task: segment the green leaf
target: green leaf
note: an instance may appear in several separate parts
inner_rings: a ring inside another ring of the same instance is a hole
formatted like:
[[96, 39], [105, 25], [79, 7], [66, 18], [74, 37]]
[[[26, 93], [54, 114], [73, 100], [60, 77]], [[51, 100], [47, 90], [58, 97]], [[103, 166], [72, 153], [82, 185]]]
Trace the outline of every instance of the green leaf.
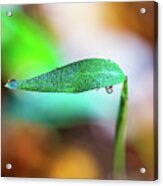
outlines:
[[45, 92], [57, 92], [74, 93], [86, 91], [98, 88], [106, 87], [110, 87], [117, 84], [122, 83], [125, 79], [125, 75], [117, 64], [109, 60], [103, 59], [94, 58], [90, 59], [87, 59], [78, 61], [62, 67], [60, 68], [55, 69], [49, 72], [33, 78], [31, 79], [26, 80], [18, 82], [14, 80], [9, 81], [6, 85], [7, 88], [14, 89], [20, 89], [32, 91]]

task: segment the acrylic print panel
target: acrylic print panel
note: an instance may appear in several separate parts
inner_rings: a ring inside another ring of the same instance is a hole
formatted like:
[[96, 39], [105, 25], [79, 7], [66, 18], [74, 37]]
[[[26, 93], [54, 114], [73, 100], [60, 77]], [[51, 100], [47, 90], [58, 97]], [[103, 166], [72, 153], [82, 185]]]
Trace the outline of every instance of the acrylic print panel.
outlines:
[[77, 3], [22, 5], [1, 6], [2, 32], [2, 119], [2, 177], [33, 177], [56, 178], [78, 178], [101, 179], [157, 180], [157, 4], [153, 2], [127, 2], [115, 3], [103, 2], [99, 3]]

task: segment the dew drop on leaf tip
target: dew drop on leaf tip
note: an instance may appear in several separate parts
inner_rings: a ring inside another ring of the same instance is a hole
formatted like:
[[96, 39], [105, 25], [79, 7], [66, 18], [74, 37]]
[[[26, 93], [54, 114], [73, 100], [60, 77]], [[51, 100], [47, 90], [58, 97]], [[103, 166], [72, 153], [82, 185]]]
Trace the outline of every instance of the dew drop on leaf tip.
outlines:
[[18, 84], [18, 82], [14, 79], [10, 79], [12, 80], [8, 80], [8, 81], [5, 85], [6, 88], [11, 89], [16, 89]]

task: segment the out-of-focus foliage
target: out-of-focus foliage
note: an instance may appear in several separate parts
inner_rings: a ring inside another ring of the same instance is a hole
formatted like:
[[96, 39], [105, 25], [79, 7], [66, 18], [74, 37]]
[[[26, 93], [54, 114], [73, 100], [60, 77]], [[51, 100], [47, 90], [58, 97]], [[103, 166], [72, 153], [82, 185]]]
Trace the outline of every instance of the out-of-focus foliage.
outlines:
[[6, 80], [14, 77], [19, 79], [31, 77], [50, 70], [57, 66], [59, 64], [60, 58], [55, 36], [49, 35], [48, 31], [40, 25], [30, 19], [20, 7], [13, 7], [12, 16], [6, 16], [7, 7], [2, 7], [1, 16], [2, 14], [2, 70], [3, 68], [2, 75], [3, 79]]
[[[87, 119], [96, 120], [97, 124], [99, 119], [102, 117], [106, 119], [109, 117], [115, 117], [117, 112], [119, 101], [119, 96], [120, 92], [118, 88], [115, 87], [114, 94], [108, 95], [105, 90], [100, 90], [97, 92], [96, 90], [83, 93], [79, 94], [68, 94], [60, 93], [62, 94], [54, 93], [42, 93], [18, 91], [14, 91], [14, 93], [7, 98], [5, 108], [6, 112], [5, 113], [6, 117], [12, 119], [22, 118], [23, 120], [28, 121], [32, 123], [39, 122], [43, 124], [55, 127], [56, 126], [64, 126], [75, 125], [78, 120]], [[117, 95], [117, 99], [115, 102], [113, 98]], [[108, 122], [107, 125], [111, 125]]]

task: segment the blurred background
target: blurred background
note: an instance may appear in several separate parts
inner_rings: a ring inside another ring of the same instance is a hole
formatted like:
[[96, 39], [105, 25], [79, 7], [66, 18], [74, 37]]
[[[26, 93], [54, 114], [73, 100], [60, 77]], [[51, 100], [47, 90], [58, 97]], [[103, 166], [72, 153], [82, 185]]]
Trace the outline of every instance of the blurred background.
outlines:
[[[2, 48], [1, 52], [2, 66], [2, 89], [1, 93], [2, 99], [2, 176], [29, 177], [78, 178], [105, 179], [112, 179], [112, 170], [114, 139], [115, 127], [120, 97], [121, 85], [113, 86], [114, 92], [110, 95], [103, 89], [76, 94], [38, 93], [34, 92], [16, 91], [11, 91], [4, 88], [4, 84], [10, 79], [22, 80], [36, 76], [49, 71], [53, 69], [78, 60], [86, 58], [104, 58], [111, 59], [120, 65], [124, 72], [128, 76], [129, 86], [129, 102], [127, 128], [126, 135], [127, 139], [126, 148], [126, 179], [154, 180], [154, 131], [153, 114], [154, 110], [153, 97], [153, 82], [154, 36], [154, 2], [110, 3], [74, 3], [7, 6], [3, 6], [1, 10], [2, 26]], [[139, 169], [144, 166], [147, 171], [145, 174], [140, 174]], [[6, 163], [12, 163], [12, 170], [6, 170]], [[139, 13], [142, 7], [146, 8], [146, 14]], [[12, 11], [11, 17], [6, 15], [6, 11]]]

